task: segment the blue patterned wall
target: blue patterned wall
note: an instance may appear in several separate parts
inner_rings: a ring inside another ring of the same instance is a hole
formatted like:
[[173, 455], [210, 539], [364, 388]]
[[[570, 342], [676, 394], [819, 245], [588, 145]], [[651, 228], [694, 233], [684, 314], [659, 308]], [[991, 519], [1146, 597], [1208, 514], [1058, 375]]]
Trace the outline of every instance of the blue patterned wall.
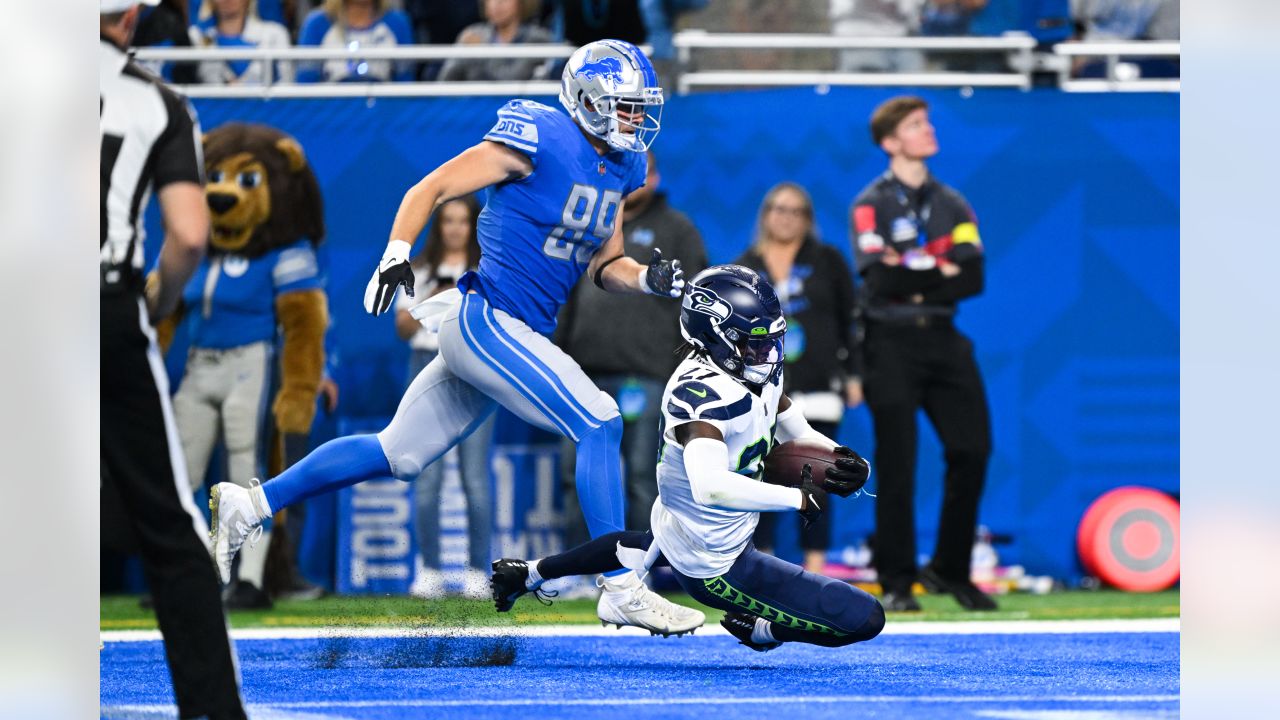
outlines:
[[[1080, 573], [1074, 550], [1075, 527], [1088, 502], [1109, 488], [1136, 483], [1176, 493], [1179, 485], [1179, 259], [1179, 98], [1175, 95], [1071, 95], [1050, 91], [977, 91], [967, 98], [957, 91], [926, 91], [943, 150], [930, 167], [969, 198], [978, 214], [988, 257], [987, 292], [963, 305], [959, 325], [975, 340], [993, 410], [996, 446], [980, 520], [1015, 541], [1000, 549], [1004, 561], [1023, 563], [1029, 570], [1074, 580]], [[345, 415], [391, 415], [403, 386], [406, 349], [395, 337], [392, 323], [364, 315], [360, 299], [403, 191], [426, 172], [481, 137], [501, 99], [290, 100], [254, 101], [202, 100], [195, 103], [206, 130], [230, 120], [264, 122], [294, 134], [304, 145], [324, 187], [329, 235], [330, 296]], [[797, 89], [674, 97], [665, 111], [658, 144], [663, 186], [703, 231], [712, 261], [729, 261], [747, 244], [763, 191], [781, 179], [795, 180], [811, 190], [823, 238], [848, 254], [847, 203], [886, 163], [869, 141], [865, 120], [876, 103], [896, 93], [882, 89]], [[918, 511], [922, 551], [930, 550], [940, 501], [940, 448], [927, 430], [922, 437]], [[872, 529], [870, 499], [839, 505], [835, 545], [855, 544]], [[840, 439], [870, 453], [872, 441], [865, 409], [848, 414]]]

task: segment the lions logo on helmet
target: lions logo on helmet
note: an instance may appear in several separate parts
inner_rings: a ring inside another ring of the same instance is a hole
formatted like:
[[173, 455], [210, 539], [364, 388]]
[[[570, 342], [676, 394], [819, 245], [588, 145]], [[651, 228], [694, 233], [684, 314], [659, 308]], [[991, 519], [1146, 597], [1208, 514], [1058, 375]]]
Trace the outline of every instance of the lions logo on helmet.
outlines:
[[588, 133], [603, 140], [613, 149], [640, 152], [648, 151], [660, 128], [660, 115], [664, 100], [655, 69], [643, 52], [630, 43], [618, 40], [600, 40], [586, 45], [575, 51], [569, 59], [562, 74], [559, 100], [568, 113]]
[[597, 76], [605, 78], [616, 85], [623, 83], [622, 66], [621, 62], [615, 57], [605, 57], [597, 60], [592, 58], [592, 51], [588, 49], [587, 54], [574, 76], [582, 76], [587, 82]]
[[783, 339], [787, 326], [779, 301], [771, 285], [750, 269], [735, 265], [721, 265], [707, 268], [688, 283], [680, 315], [681, 332], [687, 341], [720, 368], [732, 376], [753, 385], [776, 381], [780, 376], [783, 364]]

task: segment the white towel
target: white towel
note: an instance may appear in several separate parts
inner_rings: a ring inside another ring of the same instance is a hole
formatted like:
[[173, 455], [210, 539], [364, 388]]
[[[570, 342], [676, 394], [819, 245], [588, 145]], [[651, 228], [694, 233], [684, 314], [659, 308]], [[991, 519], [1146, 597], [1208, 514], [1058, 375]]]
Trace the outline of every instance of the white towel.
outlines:
[[435, 295], [409, 309], [410, 315], [415, 319], [429, 332], [433, 334], [437, 334], [445, 312], [455, 304], [461, 301], [462, 297], [461, 291], [455, 287]]

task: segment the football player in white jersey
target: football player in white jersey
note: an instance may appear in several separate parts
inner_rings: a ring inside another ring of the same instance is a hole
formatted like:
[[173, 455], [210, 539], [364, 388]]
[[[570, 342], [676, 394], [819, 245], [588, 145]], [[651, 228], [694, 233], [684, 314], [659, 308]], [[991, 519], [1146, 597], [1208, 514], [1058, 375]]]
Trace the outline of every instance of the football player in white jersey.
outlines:
[[[539, 592], [543, 581], [566, 576], [601, 573], [624, 567], [645, 571], [656, 564], [670, 564], [681, 586], [700, 603], [726, 611], [722, 624], [744, 645], [763, 652], [790, 641], [835, 647], [875, 638], [884, 627], [884, 610], [874, 597], [846, 583], [821, 576], [755, 549], [750, 540], [761, 512], [796, 510], [810, 523], [824, 511], [828, 492], [847, 497], [862, 490], [871, 468], [859, 455], [814, 431], [782, 391], [783, 337], [787, 326], [773, 288], [752, 270], [732, 264], [710, 267], [690, 281], [684, 293], [680, 321], [689, 354], [669, 380], [664, 396], [662, 439], [658, 469], [659, 496], [651, 512], [652, 532], [620, 532], [604, 535], [564, 553], [534, 561], [504, 559], [494, 562], [491, 583], [498, 611], [508, 611], [520, 595]], [[762, 462], [772, 444], [801, 439], [825, 444], [843, 457], [816, 479], [807, 465], [795, 488], [764, 483], [759, 480]]]

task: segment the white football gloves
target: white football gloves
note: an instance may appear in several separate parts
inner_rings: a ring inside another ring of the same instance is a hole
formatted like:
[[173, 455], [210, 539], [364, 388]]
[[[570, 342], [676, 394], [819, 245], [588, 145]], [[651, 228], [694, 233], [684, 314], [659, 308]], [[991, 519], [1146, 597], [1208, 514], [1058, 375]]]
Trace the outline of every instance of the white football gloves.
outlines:
[[380, 262], [366, 288], [364, 299], [364, 306], [366, 311], [376, 316], [381, 314], [389, 308], [399, 286], [403, 286], [408, 296], [413, 298], [415, 280], [409, 261], [409, 254], [413, 245], [402, 240], [392, 240], [388, 245]]

